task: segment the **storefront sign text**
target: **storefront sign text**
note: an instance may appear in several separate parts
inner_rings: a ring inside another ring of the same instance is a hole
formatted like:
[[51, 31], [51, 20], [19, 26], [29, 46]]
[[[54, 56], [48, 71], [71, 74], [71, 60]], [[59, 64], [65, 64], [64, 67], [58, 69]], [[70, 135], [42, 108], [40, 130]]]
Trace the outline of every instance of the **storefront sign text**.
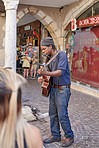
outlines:
[[99, 15], [97, 16], [95, 16], [88, 18], [80, 20], [78, 20], [78, 27], [77, 25], [78, 29], [80, 27], [86, 27], [90, 26], [99, 25]]

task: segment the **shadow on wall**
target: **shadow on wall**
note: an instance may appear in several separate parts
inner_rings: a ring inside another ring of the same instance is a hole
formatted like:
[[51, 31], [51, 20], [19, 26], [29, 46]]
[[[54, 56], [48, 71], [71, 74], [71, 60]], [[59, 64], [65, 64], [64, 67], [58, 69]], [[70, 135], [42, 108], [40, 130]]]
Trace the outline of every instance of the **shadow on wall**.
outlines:
[[5, 56], [5, 50], [4, 49], [0, 49], [0, 67], [3, 67], [4, 66]]

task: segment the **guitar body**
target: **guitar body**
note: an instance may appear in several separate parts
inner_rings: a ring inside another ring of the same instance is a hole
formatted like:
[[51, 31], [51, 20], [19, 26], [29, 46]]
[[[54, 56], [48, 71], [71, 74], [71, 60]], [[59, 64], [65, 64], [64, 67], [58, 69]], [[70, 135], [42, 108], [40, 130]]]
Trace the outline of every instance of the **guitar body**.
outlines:
[[43, 82], [41, 86], [42, 90], [42, 96], [48, 97], [51, 89], [51, 77], [49, 76], [43, 76], [44, 81]]

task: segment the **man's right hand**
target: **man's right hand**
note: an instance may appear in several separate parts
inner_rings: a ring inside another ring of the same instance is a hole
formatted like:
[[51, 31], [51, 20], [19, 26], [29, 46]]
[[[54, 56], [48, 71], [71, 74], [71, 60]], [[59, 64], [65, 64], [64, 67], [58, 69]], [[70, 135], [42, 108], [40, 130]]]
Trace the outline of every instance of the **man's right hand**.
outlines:
[[41, 84], [43, 81], [43, 77], [42, 76], [38, 78], [38, 82]]

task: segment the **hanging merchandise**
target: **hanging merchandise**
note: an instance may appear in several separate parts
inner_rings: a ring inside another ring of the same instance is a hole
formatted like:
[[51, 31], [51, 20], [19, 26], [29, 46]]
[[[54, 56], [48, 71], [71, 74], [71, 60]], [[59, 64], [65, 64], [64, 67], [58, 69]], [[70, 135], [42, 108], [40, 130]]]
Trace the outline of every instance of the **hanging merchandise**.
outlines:
[[26, 33], [24, 33], [24, 39], [26, 37]]
[[32, 30], [30, 36], [33, 36], [33, 32]]
[[37, 35], [37, 31], [35, 29], [33, 32], [33, 35]]
[[30, 40], [29, 40], [31, 44], [32, 42], [32, 36], [30, 36]]
[[28, 32], [27, 35], [30, 36], [30, 32]]
[[39, 41], [40, 39], [40, 38], [38, 34], [36, 35], [38, 39]]
[[26, 33], [26, 38], [28, 38], [28, 33]]
[[36, 31], [38, 35], [38, 30], [36, 30]]
[[27, 40], [27, 46], [29, 43], [29, 35], [27, 39], [26, 42]]
[[35, 40], [33, 40], [33, 46], [35, 46]]
[[22, 46], [20, 48], [22, 53]]
[[34, 30], [33, 32], [34, 33], [32, 34], [36, 36], [38, 40], [40, 40], [39, 33], [38, 35], [38, 30]]
[[24, 33], [24, 38], [26, 38], [26, 33]]
[[22, 32], [21, 37], [24, 38], [24, 34]]
[[34, 34], [32, 39], [33, 41], [35, 37]]

